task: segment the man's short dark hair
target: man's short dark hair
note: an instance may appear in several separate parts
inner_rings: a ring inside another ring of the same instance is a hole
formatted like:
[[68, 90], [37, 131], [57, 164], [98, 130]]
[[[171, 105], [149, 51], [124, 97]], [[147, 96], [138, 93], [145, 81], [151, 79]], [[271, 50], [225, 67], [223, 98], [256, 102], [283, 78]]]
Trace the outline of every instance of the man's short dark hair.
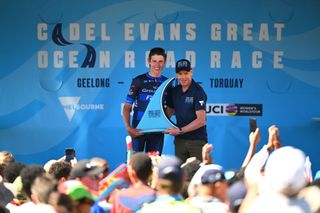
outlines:
[[70, 175], [70, 174], [72, 167], [70, 163], [66, 162], [56, 162], [51, 165], [49, 170], [48, 173], [54, 176], [56, 180], [60, 180], [63, 177], [67, 179]]
[[5, 168], [4, 173], [4, 177], [3, 177], [7, 182], [12, 183], [13, 183], [15, 179], [19, 176], [22, 169], [26, 167], [26, 165], [20, 162], [10, 162]]
[[165, 192], [169, 194], [180, 194], [182, 190], [185, 183], [184, 180], [176, 181], [173, 180], [159, 179], [157, 185], [157, 189], [162, 192]]
[[46, 172], [45, 171], [41, 166], [32, 165], [34, 166], [27, 166], [24, 168], [22, 170], [20, 174], [22, 182], [22, 189], [26, 196], [30, 198], [31, 198], [31, 187], [33, 183], [36, 178]]
[[52, 175], [44, 173], [36, 178], [33, 183], [31, 187], [31, 192], [36, 196], [40, 203], [48, 203], [49, 198], [50, 194], [54, 191], [56, 191], [57, 186], [57, 182]]
[[145, 153], [143, 152], [139, 152], [132, 155], [130, 162], [132, 168], [136, 173], [137, 177], [142, 181], [144, 182], [147, 181], [152, 172], [152, 162], [151, 158]]
[[159, 47], [154, 47], [156, 48], [152, 48], [150, 51], [148, 58], [150, 60], [153, 55], [159, 55], [163, 56], [166, 61], [167, 55], [164, 49]]

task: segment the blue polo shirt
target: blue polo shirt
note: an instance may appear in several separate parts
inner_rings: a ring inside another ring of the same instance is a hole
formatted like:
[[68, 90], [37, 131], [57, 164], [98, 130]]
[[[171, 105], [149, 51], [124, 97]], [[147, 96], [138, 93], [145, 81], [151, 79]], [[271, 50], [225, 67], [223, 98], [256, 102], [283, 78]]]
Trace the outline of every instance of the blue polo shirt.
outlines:
[[168, 79], [164, 76], [161, 76], [157, 78], [152, 76], [148, 74], [150, 73], [145, 73], [134, 78], [131, 84], [130, 89], [127, 95], [126, 99], [126, 103], [130, 104], [134, 104], [132, 123], [132, 127], [134, 128], [137, 126], [141, 119], [151, 99], [155, 92], [162, 83]]
[[[177, 86], [168, 91], [167, 106], [175, 110], [175, 114], [177, 122], [177, 126], [181, 128], [187, 125], [196, 119], [196, 111], [201, 110], [206, 110], [207, 96], [202, 87], [193, 80], [191, 84], [187, 91], [183, 92], [182, 90], [182, 86], [180, 85]], [[206, 125], [193, 131], [181, 135], [175, 136], [180, 138], [192, 140], [202, 140], [207, 141], [207, 134]]]

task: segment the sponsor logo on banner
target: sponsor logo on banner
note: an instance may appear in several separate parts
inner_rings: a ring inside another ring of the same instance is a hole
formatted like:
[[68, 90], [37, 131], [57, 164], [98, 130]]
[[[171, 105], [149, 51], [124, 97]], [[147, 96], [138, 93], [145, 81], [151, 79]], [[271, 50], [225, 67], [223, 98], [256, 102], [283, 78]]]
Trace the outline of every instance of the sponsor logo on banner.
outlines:
[[104, 110], [104, 104], [79, 104], [80, 98], [79, 96], [75, 96], [73, 97], [59, 97], [59, 100], [62, 106], [69, 121], [71, 121], [74, 115], [77, 110]]
[[216, 103], [207, 103], [206, 108], [206, 112], [208, 116], [262, 116], [263, 114], [263, 105], [261, 104], [236, 104]]

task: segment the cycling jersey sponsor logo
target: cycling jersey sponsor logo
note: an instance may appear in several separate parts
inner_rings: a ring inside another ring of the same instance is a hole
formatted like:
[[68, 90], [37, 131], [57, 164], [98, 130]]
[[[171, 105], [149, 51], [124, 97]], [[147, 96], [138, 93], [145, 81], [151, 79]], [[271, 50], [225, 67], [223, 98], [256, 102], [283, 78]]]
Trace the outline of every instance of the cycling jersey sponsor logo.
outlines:
[[152, 95], [155, 91], [155, 90], [143, 88], [142, 91], [144, 93], [152, 93]]

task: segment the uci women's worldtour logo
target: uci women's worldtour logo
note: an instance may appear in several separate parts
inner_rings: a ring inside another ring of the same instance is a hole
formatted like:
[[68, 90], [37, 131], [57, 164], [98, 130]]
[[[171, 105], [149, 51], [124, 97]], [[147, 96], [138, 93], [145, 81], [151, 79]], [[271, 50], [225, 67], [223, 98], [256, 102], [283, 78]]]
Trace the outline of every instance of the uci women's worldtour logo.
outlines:
[[71, 121], [74, 116], [75, 112], [79, 110], [83, 111], [94, 110], [104, 110], [104, 104], [79, 104], [80, 98], [79, 96], [76, 96], [72, 97], [59, 97], [59, 100], [69, 121], [71, 122]]
[[208, 103], [206, 106], [206, 114], [209, 116], [262, 116], [263, 114], [263, 105], [261, 104], [235, 104], [215, 103]]

